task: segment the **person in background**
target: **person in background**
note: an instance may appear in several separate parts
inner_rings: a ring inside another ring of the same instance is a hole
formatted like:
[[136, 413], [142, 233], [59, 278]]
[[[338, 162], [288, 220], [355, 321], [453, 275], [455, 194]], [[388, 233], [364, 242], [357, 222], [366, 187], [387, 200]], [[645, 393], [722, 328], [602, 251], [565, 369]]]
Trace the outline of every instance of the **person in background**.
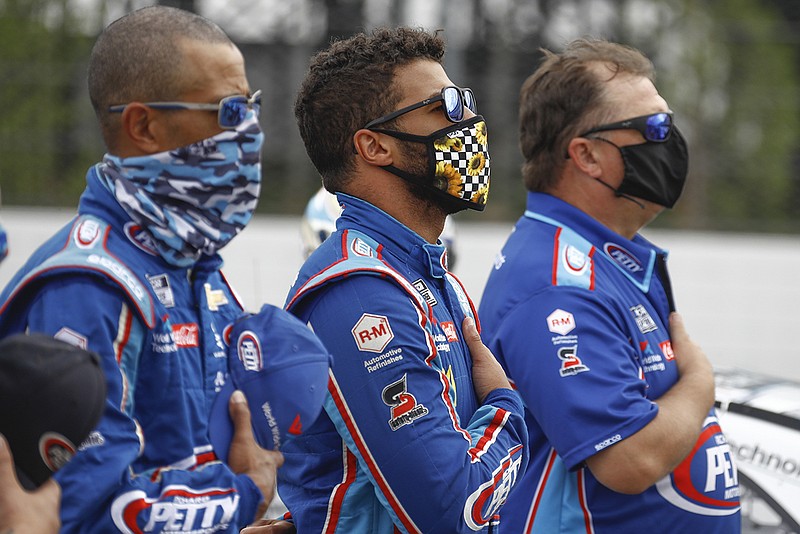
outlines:
[[109, 388], [103, 417], [70, 462], [52, 476], [61, 489], [61, 532], [161, 531], [166, 530], [236, 532], [260, 516], [273, 496], [276, 470], [283, 461], [279, 452], [262, 449], [253, 437], [250, 413], [242, 394], [231, 395], [230, 409], [235, 428], [227, 463], [220, 462], [208, 436], [209, 408], [226, 379], [229, 348], [224, 333], [244, 312], [220, 269], [222, 261], [218, 253], [250, 220], [260, 194], [260, 154], [263, 138], [259, 123], [260, 93], [249, 86], [242, 54], [218, 26], [194, 13], [162, 6], [151, 6], [129, 13], [105, 28], [93, 47], [88, 70], [89, 93], [108, 152], [103, 160], [90, 168], [76, 218], [37, 250], [0, 295], [0, 337], [23, 331], [40, 332], [99, 354]]
[[569, 43], [561, 53], [545, 52], [541, 65], [523, 84], [520, 97], [520, 145], [524, 156], [523, 175], [528, 192], [527, 208], [496, 259], [484, 291], [480, 309], [485, 338], [525, 401], [532, 462], [503, 511], [510, 531], [551, 534], [661, 532], [735, 533], [740, 531], [739, 487], [732, 455], [713, 410], [714, 380], [711, 365], [700, 347], [689, 338], [674, 303], [664, 252], [637, 233], [660, 213], [676, 204], [688, 173], [688, 147], [666, 100], [655, 89], [653, 64], [636, 49], [607, 41], [582, 39]]
[[438, 240], [448, 215], [467, 208], [483, 210], [489, 191], [489, 164], [485, 121], [477, 112], [473, 91], [454, 85], [442, 67], [443, 39], [422, 30], [382, 28], [333, 43], [314, 57], [295, 102], [295, 115], [308, 153], [329, 192], [335, 193], [342, 208], [334, 233], [309, 256], [287, 298], [286, 308], [311, 326], [334, 357], [324, 412], [308, 430], [283, 449], [286, 461], [279, 474], [279, 492], [299, 532], [486, 532], [495, 529], [501, 507], [527, 462], [527, 433], [522, 418], [522, 404], [491, 353], [481, 344], [475, 310], [461, 283], [446, 269], [445, 248]]
[[[336, 221], [341, 214], [341, 207], [334, 194], [328, 192], [322, 187], [309, 199], [302, 216], [300, 229], [304, 258], [306, 258], [336, 230]], [[439, 240], [446, 247], [447, 257], [447, 269], [454, 272], [457, 258], [456, 235], [456, 225], [452, 216], [448, 214]]]

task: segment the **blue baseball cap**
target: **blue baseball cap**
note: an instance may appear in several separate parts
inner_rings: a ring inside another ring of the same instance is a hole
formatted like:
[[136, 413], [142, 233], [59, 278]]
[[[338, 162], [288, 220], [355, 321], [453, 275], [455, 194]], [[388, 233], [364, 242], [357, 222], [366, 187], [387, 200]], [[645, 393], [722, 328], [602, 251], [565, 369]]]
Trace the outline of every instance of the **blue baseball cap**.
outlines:
[[264, 305], [258, 314], [250, 315], [236, 321], [230, 329], [228, 354], [228, 372], [225, 384], [219, 392], [212, 406], [209, 424], [209, 437], [217, 457], [226, 462], [234, 430], [228, 407], [231, 396], [236, 389], [244, 392], [250, 410], [253, 433], [258, 444], [265, 449], [278, 450], [288, 439], [299, 434], [316, 419], [321, 411], [327, 390], [330, 354], [310, 328], [288, 312], [271, 305]]

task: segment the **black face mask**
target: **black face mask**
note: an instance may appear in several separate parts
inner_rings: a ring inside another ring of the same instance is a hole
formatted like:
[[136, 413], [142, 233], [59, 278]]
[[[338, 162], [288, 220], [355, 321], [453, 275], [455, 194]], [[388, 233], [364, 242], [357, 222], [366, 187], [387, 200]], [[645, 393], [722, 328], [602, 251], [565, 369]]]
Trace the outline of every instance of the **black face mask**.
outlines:
[[426, 190], [443, 205], [449, 214], [468, 208], [481, 211], [485, 208], [490, 184], [489, 156], [487, 142], [486, 124], [482, 116], [478, 115], [470, 119], [452, 125], [425, 136], [391, 130], [372, 128], [373, 131], [384, 133], [405, 141], [420, 143], [426, 146], [428, 155], [426, 176], [419, 176], [391, 165], [382, 167], [388, 171]]
[[671, 209], [679, 198], [683, 190], [688, 172], [688, 148], [684, 138], [677, 128], [673, 126], [673, 130], [669, 138], [663, 142], [648, 142], [641, 144], [621, 147], [602, 137], [594, 137], [613, 145], [620, 151], [624, 164], [624, 178], [619, 187], [614, 190], [617, 196], [641, 198]]

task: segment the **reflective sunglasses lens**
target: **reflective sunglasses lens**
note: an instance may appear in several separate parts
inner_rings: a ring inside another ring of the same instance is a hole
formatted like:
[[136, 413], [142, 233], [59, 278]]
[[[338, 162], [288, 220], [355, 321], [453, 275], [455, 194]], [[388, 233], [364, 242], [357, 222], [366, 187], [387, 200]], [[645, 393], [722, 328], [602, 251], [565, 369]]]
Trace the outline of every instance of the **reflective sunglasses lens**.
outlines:
[[220, 126], [224, 128], [234, 128], [240, 125], [243, 121], [247, 113], [248, 105], [246, 97], [236, 96], [224, 100], [220, 108], [219, 117]]
[[467, 108], [474, 113], [477, 113], [477, 108], [475, 98], [473, 93], [471, 89], [464, 89], [464, 102]]
[[670, 115], [665, 113], [658, 113], [647, 117], [645, 139], [656, 142], [664, 142], [669, 136], [672, 129], [672, 120]]
[[450, 121], [454, 122], [458, 122], [463, 119], [464, 111], [460, 91], [454, 87], [448, 87], [443, 90], [443, 96], [446, 113]]

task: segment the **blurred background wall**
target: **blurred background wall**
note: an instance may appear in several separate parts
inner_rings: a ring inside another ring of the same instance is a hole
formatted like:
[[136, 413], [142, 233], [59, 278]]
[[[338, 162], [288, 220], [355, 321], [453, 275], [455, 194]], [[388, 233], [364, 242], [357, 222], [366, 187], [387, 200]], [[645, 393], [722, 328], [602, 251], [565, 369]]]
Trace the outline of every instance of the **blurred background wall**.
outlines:
[[[264, 150], [264, 191], [258, 211], [265, 214], [299, 214], [320, 182], [303, 149], [292, 113], [294, 95], [312, 54], [332, 39], [377, 26], [402, 24], [442, 30], [449, 47], [444, 62], [452, 81], [475, 90], [480, 111], [488, 120], [493, 173], [491, 200], [485, 214], [459, 214], [463, 220], [500, 221], [516, 219], [524, 206], [517, 141], [517, 105], [519, 86], [540, 62], [540, 47], [559, 50], [567, 40], [580, 36], [604, 37], [638, 47], [654, 61], [658, 72], [657, 86], [671, 105], [691, 147], [690, 182], [676, 209], [659, 218], [654, 226], [673, 229], [800, 233], [800, 0], [173, 0], [160, 2], [195, 11], [216, 21], [229, 33], [245, 54], [251, 86], [263, 89], [266, 99], [261, 119], [267, 138]], [[0, 185], [6, 206], [75, 206], [84, 185], [85, 170], [104, 153], [86, 91], [86, 61], [94, 38], [105, 25], [132, 9], [159, 2], [132, 0], [0, 0]]]

